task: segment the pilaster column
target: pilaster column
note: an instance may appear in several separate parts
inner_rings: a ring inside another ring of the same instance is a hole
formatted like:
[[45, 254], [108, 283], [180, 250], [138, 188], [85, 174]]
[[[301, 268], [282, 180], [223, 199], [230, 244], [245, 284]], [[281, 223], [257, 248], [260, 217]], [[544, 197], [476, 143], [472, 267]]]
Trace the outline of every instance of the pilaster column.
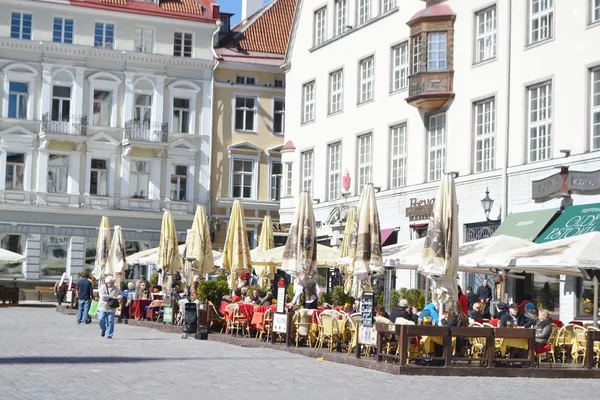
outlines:
[[42, 71], [41, 101], [40, 113], [38, 120], [42, 120], [42, 116], [46, 113], [50, 112], [52, 89], [52, 64], [42, 63], [43, 70]]
[[165, 76], [156, 76], [156, 84], [154, 104], [154, 116], [153, 120], [158, 123], [164, 123], [163, 119], [164, 109], [164, 96]]
[[33, 147], [27, 147], [25, 153], [25, 159], [23, 188], [25, 192], [32, 192], [32, 175], [33, 167], [32, 169], [33, 163]]
[[126, 122], [133, 118], [134, 96], [134, 85], [133, 80], [134, 74], [126, 71], [125, 76], [124, 94], [123, 113], [123, 122], [122, 126], [124, 127]]
[[71, 206], [79, 206], [80, 187], [81, 173], [81, 151], [72, 151], [69, 158], [69, 172], [68, 181], [67, 192], [70, 196], [69, 202]]
[[151, 163], [150, 175], [149, 194], [149, 199], [154, 201], [155, 200], [160, 200], [161, 195], [160, 190], [161, 174], [162, 158], [154, 157]]
[[194, 203], [196, 198], [197, 198], [196, 193], [195, 177], [196, 175], [196, 164], [195, 159], [191, 159], [188, 166], [187, 170], [186, 191], [186, 200], [191, 203]]
[[75, 67], [75, 80], [73, 88], [73, 100], [74, 104], [73, 113], [78, 116], [83, 116], [83, 98], [84, 80], [84, 76], [85, 68], [81, 67]]
[[109, 158], [108, 173], [108, 195], [111, 199], [111, 202], [115, 194], [115, 185], [117, 181], [116, 176], [116, 155], [115, 153], [111, 153]]
[[172, 200], [170, 197], [171, 185], [172, 167], [173, 163], [171, 158], [168, 158], [164, 161], [166, 161], [165, 170], [165, 183], [166, 183], [164, 199]]
[[46, 205], [47, 184], [48, 170], [48, 166], [49, 154], [47, 148], [39, 148], [38, 157], [37, 182], [36, 197], [36, 201], [37, 205]]
[[121, 188], [120, 195], [120, 199], [128, 199], [130, 196], [130, 170], [131, 158], [127, 155], [123, 155], [121, 160], [120, 183], [121, 183], [120, 188]]
[[92, 152], [88, 151], [86, 152], [85, 167], [85, 186], [84, 193], [85, 197], [90, 195], [91, 183], [91, 178], [90, 180], [91, 172], [91, 166]]
[[0, 149], [0, 191], [5, 191], [6, 173], [7, 153], [5, 149]]

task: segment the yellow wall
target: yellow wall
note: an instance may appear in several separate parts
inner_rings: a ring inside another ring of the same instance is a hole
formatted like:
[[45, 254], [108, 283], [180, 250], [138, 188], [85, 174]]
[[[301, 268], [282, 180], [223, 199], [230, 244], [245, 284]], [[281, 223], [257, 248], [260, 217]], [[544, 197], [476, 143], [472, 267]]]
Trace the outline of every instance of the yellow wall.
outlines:
[[[235, 82], [236, 75], [253, 76], [258, 78], [258, 87], [237, 85], [224, 87], [216, 85], [214, 89], [212, 162], [211, 181], [211, 196], [213, 200], [213, 205], [216, 209], [215, 198], [229, 198], [229, 162], [227, 146], [242, 142], [248, 142], [264, 150], [269, 149], [283, 144], [283, 135], [275, 135], [271, 133], [274, 98], [285, 99], [285, 94], [281, 89], [267, 88], [264, 84], [269, 83], [273, 84], [274, 80], [284, 78], [283, 71], [277, 74], [262, 72], [233, 70], [219, 66], [215, 74], [216, 82]], [[233, 129], [234, 107], [234, 98], [235, 94], [246, 94], [258, 98], [258, 116], [257, 133], [246, 133], [238, 132]], [[269, 201], [270, 180], [268, 156], [263, 150], [259, 161], [257, 201]], [[213, 209], [213, 215], [219, 212]]]

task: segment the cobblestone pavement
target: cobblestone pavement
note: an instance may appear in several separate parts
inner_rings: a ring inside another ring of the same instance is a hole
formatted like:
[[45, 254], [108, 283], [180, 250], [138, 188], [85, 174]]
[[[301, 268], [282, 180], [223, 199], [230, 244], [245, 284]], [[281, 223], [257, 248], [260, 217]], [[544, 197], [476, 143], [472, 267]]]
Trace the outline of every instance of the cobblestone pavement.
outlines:
[[99, 399], [116, 398], [139, 399], [233, 399], [256, 398], [261, 400], [280, 399], [306, 399], [314, 396], [318, 399], [379, 399], [408, 398], [412, 400], [438, 398], [442, 392], [444, 400], [478, 398], [497, 399], [515, 394], [521, 399], [555, 399], [566, 394], [576, 394], [578, 398], [595, 399], [600, 391], [600, 381], [491, 378], [457, 378], [396, 376], [362, 368], [328, 362], [268, 349], [252, 349], [208, 341], [184, 340], [178, 335], [162, 333], [149, 329], [117, 324], [114, 339], [101, 338], [97, 325], [76, 325], [74, 316], [64, 316], [51, 309], [25, 308], [0, 308], [0, 399], [62, 399]]

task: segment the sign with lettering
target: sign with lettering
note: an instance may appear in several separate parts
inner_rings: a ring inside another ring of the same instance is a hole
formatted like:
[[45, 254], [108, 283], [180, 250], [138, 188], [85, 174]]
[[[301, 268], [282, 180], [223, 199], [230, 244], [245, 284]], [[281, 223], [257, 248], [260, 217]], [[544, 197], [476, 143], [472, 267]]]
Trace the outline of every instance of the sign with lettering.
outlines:
[[287, 322], [288, 314], [275, 313], [273, 316], [273, 332], [285, 334], [287, 331]]
[[416, 198], [411, 198], [409, 207], [406, 208], [406, 217], [414, 219], [428, 219], [433, 212], [433, 207], [435, 202], [435, 198], [432, 198], [423, 200], [419, 200]]
[[278, 287], [277, 292], [277, 299], [276, 312], [279, 313], [283, 313], [285, 310], [285, 308], [286, 286], [282, 287]]
[[561, 196], [567, 196], [573, 193], [586, 194], [600, 191], [600, 170], [596, 171], [569, 171], [567, 167], [562, 167], [560, 172], [540, 180], [532, 181], [532, 199], [538, 201], [544, 201]]
[[566, 209], [560, 216], [535, 242], [542, 243], [566, 238], [581, 235], [592, 232], [600, 231], [600, 204], [593, 204], [589, 205], [573, 206]]
[[374, 308], [373, 310], [374, 304], [374, 298], [372, 292], [364, 292], [361, 298], [360, 312], [361, 314], [361, 325], [367, 327], [373, 327]]
[[289, 224], [273, 223], [272, 224], [272, 228], [273, 232], [278, 233], [288, 233], [289, 229]]
[[360, 326], [359, 328], [359, 332], [358, 339], [359, 344], [367, 345], [371, 346], [377, 344], [377, 332], [375, 328], [373, 327]]

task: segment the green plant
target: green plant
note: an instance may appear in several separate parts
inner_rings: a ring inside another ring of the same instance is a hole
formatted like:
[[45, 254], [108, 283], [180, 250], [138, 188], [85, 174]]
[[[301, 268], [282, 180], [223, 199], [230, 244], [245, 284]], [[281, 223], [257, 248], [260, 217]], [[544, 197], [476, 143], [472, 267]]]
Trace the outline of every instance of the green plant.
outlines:
[[220, 277], [215, 280], [210, 281], [206, 280], [199, 282], [197, 289], [197, 296], [200, 301], [204, 301], [208, 300], [218, 307], [220, 304], [223, 297], [230, 293], [230, 290], [228, 286], [227, 279], [224, 277]]
[[330, 292], [326, 292], [328, 293], [321, 293], [319, 297], [319, 303], [322, 304], [326, 303], [331, 305], [333, 301], [333, 294]]
[[344, 288], [343, 286], [337, 286], [333, 288], [333, 289], [331, 297], [332, 304], [338, 306], [343, 306], [346, 304], [353, 304], [354, 302], [354, 298], [350, 295], [345, 293]]
[[151, 290], [157, 287], [158, 286], [159, 274], [157, 273], [152, 273], [149, 280], [150, 288]]
[[406, 299], [409, 303], [409, 307], [415, 307], [418, 309], [422, 309], [425, 305], [425, 300], [424, 291], [420, 289], [410, 289], [402, 288], [398, 291], [400, 296], [398, 300], [402, 299]]
[[260, 292], [264, 292], [265, 293], [269, 292], [269, 289], [267, 288], [256, 285], [249, 285], [251, 286], [247, 286], [247, 288], [246, 295], [252, 297], [253, 297], [253, 291], [256, 290], [260, 293]]

